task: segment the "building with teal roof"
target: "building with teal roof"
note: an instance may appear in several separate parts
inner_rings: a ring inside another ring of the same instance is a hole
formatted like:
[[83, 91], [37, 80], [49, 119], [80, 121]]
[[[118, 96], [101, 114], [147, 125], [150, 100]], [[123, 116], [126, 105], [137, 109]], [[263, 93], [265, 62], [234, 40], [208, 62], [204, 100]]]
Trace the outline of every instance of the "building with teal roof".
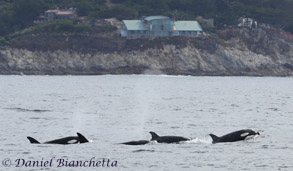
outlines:
[[198, 22], [196, 21], [175, 21], [170, 18], [166, 16], [150, 16], [146, 17], [142, 17], [141, 20], [123, 20], [123, 28], [121, 31], [121, 36], [129, 38], [152, 38], [156, 37], [173, 36], [188, 36], [192, 37], [197, 36], [201, 33], [202, 33], [202, 29]]

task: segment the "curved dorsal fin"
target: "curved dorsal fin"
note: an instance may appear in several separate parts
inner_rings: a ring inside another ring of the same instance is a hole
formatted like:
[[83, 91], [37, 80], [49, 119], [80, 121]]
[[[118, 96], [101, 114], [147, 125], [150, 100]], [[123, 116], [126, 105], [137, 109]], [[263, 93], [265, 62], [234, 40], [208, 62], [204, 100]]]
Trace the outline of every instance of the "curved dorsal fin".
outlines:
[[217, 143], [219, 141], [219, 137], [213, 134], [209, 134], [213, 140], [213, 143]]
[[160, 137], [160, 136], [156, 134], [157, 133], [150, 131], [152, 132], [149, 132], [151, 135], [152, 136], [151, 140], [155, 140]]
[[39, 142], [35, 139], [31, 137], [27, 136], [29, 137], [27, 137], [30, 142], [30, 143], [35, 144], [40, 144], [40, 142]]
[[79, 141], [79, 143], [85, 143], [89, 142], [83, 135], [77, 132], [78, 137]]

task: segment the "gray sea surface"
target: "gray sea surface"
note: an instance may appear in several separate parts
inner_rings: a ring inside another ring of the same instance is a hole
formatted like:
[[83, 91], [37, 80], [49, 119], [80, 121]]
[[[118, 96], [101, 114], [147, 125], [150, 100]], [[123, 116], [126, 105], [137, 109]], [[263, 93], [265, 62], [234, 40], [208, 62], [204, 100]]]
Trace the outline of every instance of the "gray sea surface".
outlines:
[[[293, 170], [293, 77], [213, 77], [129, 75], [105, 75], [103, 76], [0, 76], [0, 170], [151, 170], [189, 170], [204, 171], [211, 170], [228, 171], [255, 170], [260, 171]], [[134, 140], [151, 139], [149, 131], [153, 131], [160, 135], [175, 135], [193, 138], [193, 141], [177, 144], [164, 144], [152, 143], [140, 146], [127, 146], [118, 143]], [[213, 144], [208, 134], [212, 133], [220, 136], [246, 127], [260, 132], [260, 136], [254, 139], [238, 142]], [[90, 139], [90, 143], [70, 145], [30, 144], [26, 137], [31, 136], [41, 142], [47, 141], [68, 136], [75, 136], [77, 131]], [[78, 161], [85, 165], [73, 167], [71, 164]], [[94, 162], [89, 166], [90, 160]]]

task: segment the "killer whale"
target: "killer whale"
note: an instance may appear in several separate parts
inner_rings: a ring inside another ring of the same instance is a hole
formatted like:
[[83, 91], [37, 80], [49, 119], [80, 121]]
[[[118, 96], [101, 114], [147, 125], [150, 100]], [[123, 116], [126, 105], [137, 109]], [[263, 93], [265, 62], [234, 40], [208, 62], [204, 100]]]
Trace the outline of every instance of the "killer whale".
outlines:
[[[62, 138], [49, 141], [42, 143], [43, 144], [59, 144], [64, 145], [81, 143], [85, 143], [89, 142], [82, 134], [78, 133], [77, 132], [77, 136], [71, 136]], [[31, 144], [41, 144], [40, 142], [33, 138], [28, 136], [29, 137], [27, 137]]]
[[184, 141], [188, 141], [192, 139], [184, 137], [178, 136], [160, 136], [154, 132], [149, 132], [151, 135], [152, 136], [151, 141], [157, 141], [159, 143], [178, 143]]
[[146, 140], [130, 141], [122, 143], [119, 144], [130, 145], [144, 145], [150, 143], [151, 141], [155, 141], [159, 143], [178, 143], [182, 141], [186, 141], [191, 140], [191, 139], [179, 136], [160, 136], [158, 135], [154, 132], [150, 132], [150, 133], [152, 137], [150, 141]]
[[220, 137], [217, 136], [213, 134], [209, 134], [213, 140], [212, 144], [213, 143], [216, 143], [231, 142], [239, 141], [247, 139], [251, 137], [256, 137], [254, 136], [260, 135], [260, 133], [255, 131], [251, 129], [242, 129], [244, 130], [239, 130], [222, 136]]
[[130, 141], [122, 143], [119, 144], [130, 145], [144, 145], [149, 143], [151, 141], [145, 140], [141, 140], [137, 141]]

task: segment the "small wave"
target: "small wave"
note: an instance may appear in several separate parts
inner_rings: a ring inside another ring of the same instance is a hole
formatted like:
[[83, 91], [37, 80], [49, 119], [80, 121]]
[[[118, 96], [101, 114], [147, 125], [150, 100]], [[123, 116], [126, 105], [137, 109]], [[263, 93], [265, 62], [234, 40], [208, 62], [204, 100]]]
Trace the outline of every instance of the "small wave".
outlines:
[[20, 112], [34, 112], [38, 113], [47, 112], [51, 112], [51, 110], [47, 110], [37, 109], [32, 109], [18, 108], [5, 108], [9, 110], [14, 110]]
[[277, 108], [267, 108], [270, 110], [275, 111], [279, 111], [279, 109]]
[[39, 117], [31, 117], [28, 119], [32, 119], [37, 120], [42, 118]]
[[177, 126], [173, 126], [169, 128], [173, 129], [179, 129], [181, 127]]
[[144, 149], [140, 149], [138, 150], [132, 151], [133, 153], [144, 152], [155, 152], [155, 150], [148, 150]]
[[189, 124], [186, 126], [195, 127], [199, 125], [193, 124]]
[[207, 144], [212, 144], [212, 139], [208, 137], [204, 138], [196, 138], [189, 140], [191, 141], [187, 141], [185, 142], [190, 143], [193, 144], [191, 143], [200, 144], [198, 143]]

